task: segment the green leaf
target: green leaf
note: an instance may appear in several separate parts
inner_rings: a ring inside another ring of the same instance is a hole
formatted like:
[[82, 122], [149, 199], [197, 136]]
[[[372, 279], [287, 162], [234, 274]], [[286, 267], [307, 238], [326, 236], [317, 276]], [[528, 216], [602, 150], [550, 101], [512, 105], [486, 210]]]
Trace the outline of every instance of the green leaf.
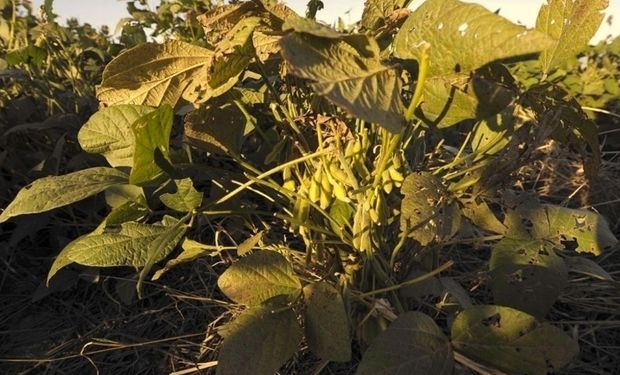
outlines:
[[448, 340], [441, 330], [429, 316], [419, 312], [406, 312], [400, 316], [383, 332], [375, 339], [364, 354], [355, 375], [403, 374], [420, 375], [432, 374], [437, 375], [449, 375], [453, 373], [454, 363], [452, 349]]
[[[130, 266], [137, 268], [144, 267], [148, 262], [150, 255], [150, 247], [155, 240], [169, 232], [176, 227], [177, 220], [170, 222], [164, 222], [160, 224], [143, 224], [132, 222], [124, 223], [119, 226], [106, 228], [102, 231], [82, 236], [68, 244], [57, 257], [50, 270], [48, 276], [48, 282], [58, 270], [74, 262], [86, 266], [106, 267], [123, 266]], [[158, 254], [157, 262], [162, 259], [177, 245], [172, 242], [166, 245], [166, 249]]]
[[285, 295], [294, 298], [301, 292], [301, 285], [290, 264], [281, 254], [271, 251], [259, 251], [248, 255], [230, 266], [218, 279], [218, 286], [226, 296], [237, 303], [253, 306], [258, 305], [276, 296]]
[[506, 232], [506, 228], [502, 222], [498, 220], [497, 216], [493, 212], [485, 201], [477, 202], [474, 199], [469, 201], [462, 201], [463, 205], [462, 211], [463, 215], [470, 220], [473, 224], [482, 229], [490, 232], [502, 234]]
[[394, 55], [399, 58], [420, 60], [424, 44], [430, 45], [429, 76], [448, 75], [456, 73], [467, 73], [494, 61], [521, 57], [542, 51], [550, 45], [551, 41], [545, 34], [519, 26], [477, 4], [464, 3], [456, 0], [436, 0], [425, 2], [406, 20], [394, 40]]
[[195, 189], [191, 178], [187, 178], [180, 180], [175, 180], [175, 184], [178, 190], [174, 193], [166, 193], [161, 195], [160, 199], [167, 207], [180, 212], [191, 212], [197, 208], [202, 204], [203, 194]]
[[239, 256], [243, 256], [251, 252], [255, 246], [259, 245], [258, 244], [262, 239], [263, 235], [263, 231], [259, 231], [259, 232], [255, 234], [238, 245], [237, 249], [237, 253]]
[[568, 60], [572, 60], [588, 43], [598, 30], [605, 16], [605, 10], [608, 5], [608, 0], [548, 0], [542, 5], [537, 18], [536, 29], [548, 35], [553, 40], [553, 44], [541, 54], [540, 59], [545, 73], [561, 65]]
[[210, 65], [213, 51], [176, 40], [170, 40], [162, 44], [145, 43], [123, 52], [108, 64], [103, 73], [102, 83], [97, 88], [97, 98], [106, 105], [127, 104], [145, 105], [157, 107], [165, 103], [175, 107], [192, 82], [204, 82], [208, 80], [208, 69]]
[[527, 241], [504, 238], [494, 246], [489, 266], [491, 273], [491, 289], [496, 304], [515, 308], [539, 318], [543, 318], [549, 311], [568, 282], [568, 273], [564, 260], [555, 253], [557, 246], [545, 240], [539, 240]]
[[385, 22], [393, 12], [401, 8], [403, 8], [408, 1], [406, 0], [365, 0], [364, 9], [362, 15], [361, 24], [365, 29], [373, 31], [385, 25]]
[[511, 75], [507, 69], [501, 65], [494, 64], [475, 71], [470, 74], [456, 74], [433, 77], [426, 80], [424, 84], [424, 100], [419, 108], [419, 117], [430, 123], [434, 124], [441, 128], [455, 125], [464, 120], [471, 119], [482, 119], [497, 114], [509, 105], [516, 98], [517, 90]]
[[302, 339], [302, 331], [295, 314], [292, 310], [288, 309], [278, 312], [273, 312], [271, 306], [261, 306], [248, 309], [234, 320], [223, 327], [219, 333], [224, 339], [220, 349], [216, 374], [221, 375], [274, 375], [285, 362], [295, 354]]
[[406, 177], [401, 188], [401, 193], [405, 195], [401, 205], [401, 216], [400, 220], [401, 230], [406, 232], [423, 246], [435, 241], [441, 241], [452, 237], [460, 227], [461, 214], [457, 204], [449, 201], [448, 193], [441, 180], [437, 177], [428, 172], [415, 172]]
[[560, 206], [523, 204], [507, 213], [504, 224], [508, 228], [506, 236], [511, 238], [527, 240], [534, 239], [545, 239], [561, 245], [565, 241], [576, 241], [576, 251], [600, 255], [603, 251], [615, 245], [617, 240], [605, 219], [597, 213], [591, 211], [565, 208]]
[[136, 198], [127, 201], [123, 204], [117, 207], [113, 208], [106, 218], [102, 223], [101, 227], [116, 225], [132, 221], [137, 221], [143, 218], [151, 212], [145, 197], [141, 195]]
[[378, 50], [375, 42], [365, 38], [365, 44], [357, 40], [357, 44], [363, 48], [355, 48], [344, 40], [320, 38], [305, 34], [292, 33], [281, 39], [282, 54], [288, 65], [292, 74], [311, 81], [311, 86], [315, 92], [322, 95], [360, 119], [380, 125], [393, 133], [399, 133], [404, 121], [404, 109], [401, 99], [401, 79], [396, 69], [392, 66], [383, 64], [377, 56], [369, 56], [369, 51]]
[[185, 92], [184, 99], [194, 103], [202, 103], [227, 91], [238, 81], [239, 77], [255, 56], [255, 52], [252, 40], [252, 36], [254, 31], [260, 23], [260, 18], [256, 17], [246, 17], [239, 21], [225, 36], [217, 45], [212, 56], [208, 70], [208, 79], [198, 80], [193, 80]]
[[166, 159], [169, 157], [169, 143], [173, 122], [174, 113], [170, 106], [164, 105], [156, 110], [145, 115], [136, 120], [132, 125], [132, 130], [135, 137], [135, 144], [133, 162], [133, 166], [130, 175], [130, 183], [136, 185], [142, 185], [157, 179], [164, 174], [164, 170], [156, 161], [156, 150], [160, 152]]
[[196, 241], [185, 238], [180, 246], [183, 250], [175, 259], [168, 260], [163, 268], [155, 272], [152, 278], [153, 281], [157, 280], [172, 268], [184, 263], [192, 261], [206, 255], [215, 256], [220, 253], [218, 246], [202, 244]]
[[349, 322], [342, 297], [338, 291], [327, 282], [317, 282], [304, 286], [303, 291], [306, 304], [305, 316], [305, 336], [308, 342], [309, 347], [315, 355], [324, 360], [339, 362], [346, 362], [351, 360], [351, 340], [349, 330]]
[[512, 374], [545, 375], [556, 372], [566, 365], [577, 355], [579, 348], [576, 342], [561, 330], [547, 323], [540, 323], [533, 316], [509, 307], [495, 306], [475, 306], [460, 313], [456, 318], [452, 326], [452, 344], [457, 351], [479, 362], [496, 368], [502, 371]]
[[44, 212], [76, 202], [99, 193], [110, 187], [127, 183], [128, 176], [124, 173], [112, 168], [96, 167], [60, 176], [51, 176], [42, 178], [21, 189], [15, 198], [0, 215], [0, 223], [4, 222], [14, 216]]
[[100, 109], [83, 125], [78, 134], [78, 141], [85, 152], [102, 154], [112, 166], [127, 166], [131, 167], [133, 163], [133, 153], [135, 142], [135, 138], [131, 127], [134, 122], [143, 116], [153, 111], [153, 108], [137, 105], [119, 105]]

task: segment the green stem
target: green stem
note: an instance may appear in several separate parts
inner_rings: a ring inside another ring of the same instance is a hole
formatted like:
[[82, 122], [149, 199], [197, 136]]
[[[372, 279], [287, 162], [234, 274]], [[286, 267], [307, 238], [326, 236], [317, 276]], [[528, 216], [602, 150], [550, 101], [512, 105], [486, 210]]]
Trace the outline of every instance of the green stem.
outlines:
[[419, 105], [422, 98], [423, 90], [425, 81], [428, 73], [429, 67], [429, 55], [430, 45], [426, 43], [422, 48], [421, 53], [421, 57], [419, 61], [419, 66], [418, 79], [416, 85], [415, 91], [409, 106], [406, 112], [405, 117], [406, 121], [409, 122], [413, 120], [414, 116], [415, 110]]

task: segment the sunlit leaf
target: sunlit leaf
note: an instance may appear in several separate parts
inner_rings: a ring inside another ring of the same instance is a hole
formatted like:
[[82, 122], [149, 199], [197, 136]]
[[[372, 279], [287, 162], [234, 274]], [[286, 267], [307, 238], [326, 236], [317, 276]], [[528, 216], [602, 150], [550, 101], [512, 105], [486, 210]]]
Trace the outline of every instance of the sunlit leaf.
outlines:
[[186, 263], [207, 255], [216, 256], [219, 252], [218, 247], [213, 245], [208, 245], [200, 243], [196, 241], [185, 238], [181, 244], [182, 251], [176, 258], [168, 260], [163, 268], [155, 272], [152, 278], [153, 281], [157, 280], [171, 269], [181, 264]]
[[162, 106], [156, 110], [145, 115], [136, 120], [132, 125], [132, 130], [135, 137], [135, 144], [133, 156], [133, 165], [130, 176], [130, 183], [136, 185], [140, 185], [148, 183], [156, 179], [164, 174], [164, 170], [156, 161], [156, 157], [155, 153], [158, 152], [166, 158], [169, 156], [169, 143], [173, 122], [174, 113], [170, 106]]
[[81, 128], [78, 134], [78, 140], [81, 146], [86, 152], [102, 154], [112, 166], [127, 166], [131, 167], [133, 163], [133, 155], [135, 144], [135, 138], [131, 126], [136, 120], [153, 111], [151, 107], [136, 105], [119, 105], [100, 109]]
[[[382, 63], [378, 57], [367, 57], [368, 51], [362, 52], [343, 40], [320, 38], [306, 34], [292, 33], [281, 39], [282, 53], [290, 68], [292, 74], [310, 80], [312, 89], [348, 111], [354, 116], [372, 123], [377, 123], [391, 132], [398, 133], [403, 125], [404, 108], [401, 99], [401, 81], [397, 70], [392, 66]], [[373, 44], [369, 41], [366, 45]]]
[[551, 47], [543, 52], [540, 57], [544, 71], [548, 72], [576, 56], [579, 51], [585, 47], [598, 30], [605, 16], [605, 10], [608, 5], [608, 0], [548, 0], [541, 7], [536, 24], [536, 29], [546, 34], [554, 40]]
[[194, 188], [192, 180], [189, 178], [174, 181], [177, 189], [176, 193], [166, 193], [161, 195], [160, 199], [167, 207], [180, 212], [190, 212], [197, 208], [201, 205], [203, 197], [203, 193], [198, 191]]
[[14, 216], [44, 212], [76, 202], [99, 193], [110, 187], [127, 183], [128, 177], [125, 173], [112, 168], [100, 167], [95, 167], [59, 176], [51, 176], [42, 178], [21, 189], [15, 198], [4, 210], [0, 216], [0, 224]]
[[491, 289], [493, 293], [495, 304], [512, 307], [542, 319], [546, 315], [568, 282], [568, 274], [564, 260], [555, 253], [557, 245], [544, 240], [527, 241], [504, 238], [494, 246], [489, 264], [491, 275]]
[[368, 30], [376, 30], [385, 24], [385, 20], [396, 10], [401, 8], [409, 1], [405, 0], [365, 0], [364, 9], [362, 14], [361, 25]]
[[276, 313], [270, 305], [251, 308], [245, 311], [239, 316], [222, 328], [219, 332], [224, 339], [219, 352], [217, 375], [274, 375], [280, 368], [297, 350], [302, 338], [302, 331], [295, 314], [292, 310], [288, 309]]
[[165, 104], [176, 106], [190, 84], [195, 81], [203, 82], [208, 80], [208, 70], [213, 54], [211, 50], [180, 41], [170, 40], [162, 44], [144, 43], [122, 53], [106, 66], [103, 75], [102, 83], [97, 87], [97, 98], [103, 103], [109, 106], [117, 104], [129, 104], [146, 105], [155, 107]]
[[[159, 237], [167, 232], [177, 224], [172, 222], [157, 224], [143, 224], [132, 222], [128, 222], [115, 227], [108, 227], [102, 231], [82, 236], [68, 244], [57, 257], [48, 274], [48, 281], [60, 269], [72, 263], [77, 263], [82, 265], [102, 267], [123, 266], [130, 266], [137, 268], [145, 266], [149, 258], [149, 246]], [[177, 245], [172, 243], [167, 245], [166, 251], [162, 251], [157, 261], [162, 259]]]
[[237, 249], [237, 253], [239, 256], [243, 256], [247, 254], [253, 250], [255, 246], [259, 245], [258, 244], [262, 239], [263, 235], [263, 231], [260, 231], [244, 241], [238, 245]]
[[493, 61], [521, 57], [539, 52], [551, 45], [551, 40], [543, 33], [517, 25], [477, 4], [464, 3], [456, 0], [435, 0], [424, 2], [403, 24], [394, 41], [394, 55], [399, 58], [420, 60], [422, 48], [425, 44], [430, 45], [430, 60], [429, 76], [471, 72]]
[[617, 244], [617, 239], [611, 231], [608, 224], [604, 218], [595, 212], [548, 205], [535, 205], [523, 204], [507, 213], [504, 223], [508, 229], [506, 235], [511, 238], [524, 240], [533, 239], [545, 239], [560, 244], [567, 241], [576, 241], [576, 251], [599, 255], [605, 250]]
[[317, 282], [304, 286], [303, 291], [306, 304], [306, 308], [304, 316], [305, 320], [305, 335], [309, 346], [313, 353], [322, 359], [339, 362], [348, 362], [351, 358], [351, 340], [349, 330], [349, 323], [342, 297], [338, 291], [327, 282]]
[[579, 350], [577, 343], [560, 329], [546, 323], [540, 323], [533, 316], [509, 307], [495, 306], [474, 306], [460, 313], [456, 318], [452, 326], [452, 344], [457, 351], [479, 362], [493, 367], [510, 374], [544, 375], [558, 371], [567, 364], [575, 357]]
[[226, 296], [237, 303], [253, 306], [258, 305], [274, 297], [281, 295], [294, 297], [301, 292], [301, 285], [299, 279], [295, 276], [291, 264], [279, 253], [271, 251], [259, 251], [250, 254], [230, 266], [218, 279], [218, 286]]
[[429, 374], [438, 375], [452, 375], [454, 364], [452, 349], [448, 340], [442, 331], [430, 317], [422, 313], [410, 311], [401, 315], [383, 332], [374, 340], [364, 355], [355, 375], [395, 375], [400, 374], [423, 375]]

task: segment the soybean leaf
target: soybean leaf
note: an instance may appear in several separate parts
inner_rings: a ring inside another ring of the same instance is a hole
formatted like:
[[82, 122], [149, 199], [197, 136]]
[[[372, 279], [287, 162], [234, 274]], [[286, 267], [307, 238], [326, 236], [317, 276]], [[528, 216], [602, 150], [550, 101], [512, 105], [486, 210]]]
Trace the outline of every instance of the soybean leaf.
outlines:
[[356, 40], [356, 44], [362, 47], [355, 48], [344, 40], [320, 38], [306, 34], [292, 33], [281, 39], [282, 54], [288, 65], [292, 74], [311, 81], [311, 86], [315, 92], [322, 95], [360, 119], [380, 125], [393, 133], [399, 132], [404, 122], [403, 116], [404, 108], [400, 97], [401, 81], [396, 69], [392, 66], [382, 63], [378, 57], [369, 55], [369, 50], [375, 50], [376, 42]]
[[[102, 267], [123, 266], [131, 266], [135, 268], [146, 266], [149, 256], [149, 247], [152, 242], [175, 226], [177, 221], [169, 221], [158, 224], [143, 224], [132, 222], [124, 223], [116, 227], [107, 227], [103, 230], [82, 236], [68, 244], [57, 257], [48, 274], [48, 282], [58, 270], [74, 262], [82, 265]], [[162, 253], [161, 259], [168, 255]], [[174, 245], [169, 248], [170, 252]]]
[[457, 316], [452, 326], [452, 343], [455, 349], [466, 356], [485, 364], [511, 374], [544, 375], [558, 371], [572, 360], [579, 350], [577, 343], [560, 329], [546, 323], [540, 323], [533, 316], [509, 307], [488, 306], [475, 306], [465, 310]]
[[175, 259], [168, 260], [163, 268], [155, 272], [152, 278], [153, 281], [157, 280], [172, 268], [183, 263], [189, 262], [204, 256], [209, 255], [214, 256], [220, 253], [217, 246], [203, 244], [196, 241], [185, 238], [180, 246], [183, 250]]
[[259, 232], [255, 234], [238, 245], [237, 249], [237, 253], [239, 256], [243, 256], [247, 254], [252, 251], [255, 246], [262, 240], [263, 235], [263, 231], [259, 231]]
[[254, 31], [260, 22], [260, 18], [256, 17], [246, 17], [239, 21], [225, 36], [216, 46], [212, 56], [208, 69], [208, 79], [204, 80], [193, 80], [184, 94], [184, 99], [194, 103], [201, 103], [226, 92], [238, 81], [239, 76], [255, 56], [255, 51], [252, 42], [252, 36]]
[[212, 44], [216, 44], [221, 41], [230, 30], [247, 15], [250, 14], [256, 10], [256, 5], [252, 2], [248, 1], [235, 4], [227, 4], [222, 6], [218, 6], [197, 17], [203, 28], [207, 39]]
[[441, 128], [455, 125], [464, 120], [471, 119], [483, 119], [501, 112], [505, 108], [516, 98], [517, 90], [514, 81], [506, 68], [497, 64], [493, 64], [467, 74], [456, 74], [433, 77], [426, 80], [424, 86], [424, 100], [419, 109], [419, 116], [427, 122], [432, 123]]
[[551, 39], [543, 33], [517, 25], [477, 4], [464, 3], [456, 0], [435, 0], [424, 2], [405, 22], [394, 40], [394, 55], [399, 58], [420, 60], [423, 45], [430, 44], [429, 69], [429, 76], [445, 75], [470, 72], [494, 61], [521, 57], [539, 52], [550, 46]]
[[112, 107], [102, 108], [97, 112], [83, 125], [78, 134], [78, 140], [81, 146], [86, 152], [102, 154], [112, 166], [132, 166], [135, 139], [131, 126], [136, 120], [153, 111], [153, 108], [139, 105], [117, 105]]
[[351, 340], [349, 330], [349, 324], [342, 297], [338, 291], [333, 286], [326, 282], [316, 282], [305, 286], [303, 290], [306, 306], [304, 317], [305, 323], [305, 336], [312, 352], [320, 358], [326, 360], [340, 362], [348, 362], [351, 358]]
[[145, 197], [141, 195], [133, 199], [127, 200], [124, 204], [114, 207], [99, 227], [117, 225], [131, 221], [137, 221], [141, 219], [151, 212]]
[[494, 298], [496, 304], [515, 308], [539, 318], [543, 318], [557, 299], [563, 289], [568, 283], [568, 273], [564, 260], [555, 253], [557, 245], [544, 240], [527, 241], [504, 238], [494, 246], [490, 260], [491, 282], [491, 287]]
[[236, 103], [217, 99], [212, 101], [192, 112], [186, 116], [184, 128], [186, 137], [195, 145], [209, 152], [220, 154], [236, 154], [240, 151], [247, 122], [245, 116]]
[[532, 239], [546, 239], [561, 245], [564, 241], [576, 241], [576, 251], [600, 255], [602, 251], [615, 245], [617, 240], [605, 219], [597, 213], [591, 211], [565, 208], [560, 206], [523, 204], [507, 213], [504, 224], [508, 229], [506, 235], [511, 238], [527, 240]]
[[218, 285], [227, 297], [236, 302], [250, 306], [256, 306], [276, 296], [283, 295], [294, 297], [301, 292], [301, 285], [299, 280], [295, 275], [289, 262], [281, 254], [271, 251], [259, 251], [248, 255], [232, 265], [218, 278]]
[[395, 11], [405, 6], [410, 1], [406, 0], [365, 0], [364, 9], [362, 15], [361, 24], [365, 29], [374, 31], [383, 26], [388, 18]]
[[174, 40], [170, 40], [162, 44], [145, 43], [123, 52], [108, 64], [103, 73], [102, 82], [97, 88], [97, 98], [103, 103], [109, 106], [117, 104], [130, 104], [145, 105], [157, 107], [165, 103], [175, 107], [192, 82], [204, 82], [208, 80], [208, 69], [214, 51], [183, 42]]
[[235, 319], [222, 328], [219, 333], [224, 339], [220, 349], [216, 374], [221, 375], [274, 375], [280, 368], [296, 351], [302, 339], [302, 331], [295, 314], [292, 310], [288, 309], [278, 312], [273, 312], [272, 306], [261, 306], [248, 309]]
[[462, 201], [463, 205], [462, 211], [464, 216], [470, 220], [473, 224], [482, 229], [490, 232], [502, 234], [506, 232], [506, 228], [491, 209], [485, 201], [477, 202], [474, 199], [469, 201]]
[[95, 167], [59, 176], [51, 176], [42, 178], [21, 189], [15, 198], [0, 215], [0, 224], [15, 216], [44, 212], [76, 202], [99, 193], [110, 187], [127, 183], [128, 175], [116, 169], [104, 167]]
[[401, 188], [404, 198], [401, 205], [401, 215], [400, 222], [401, 230], [409, 232], [409, 236], [413, 238], [421, 244], [426, 245], [436, 240], [440, 241], [452, 237], [460, 227], [461, 214], [456, 203], [449, 201], [448, 193], [441, 180], [437, 177], [428, 172], [415, 172], [406, 177]]
[[604, 11], [608, 5], [608, 0], [548, 0], [542, 5], [537, 18], [536, 29], [548, 35], [553, 40], [553, 44], [539, 56], [544, 72], [548, 72], [576, 56], [579, 51], [585, 47], [598, 30], [604, 18]]
[[157, 179], [165, 173], [162, 167], [156, 161], [156, 152], [159, 151], [165, 158], [169, 158], [169, 143], [173, 122], [173, 118], [174, 114], [172, 108], [168, 105], [164, 105], [156, 110], [145, 115], [136, 120], [132, 125], [132, 130], [135, 137], [135, 143], [133, 165], [130, 175], [130, 184], [139, 185], [145, 184]]
[[454, 366], [452, 349], [448, 340], [441, 330], [429, 316], [419, 312], [406, 312], [400, 316], [383, 332], [375, 339], [365, 353], [355, 375], [400, 374], [423, 375], [427, 374], [446, 375], [452, 374]]
[[202, 204], [203, 193], [196, 190], [193, 185], [191, 178], [186, 178], [181, 180], [175, 180], [175, 184], [177, 189], [176, 193], [166, 193], [161, 195], [160, 199], [167, 207], [180, 212], [191, 212]]

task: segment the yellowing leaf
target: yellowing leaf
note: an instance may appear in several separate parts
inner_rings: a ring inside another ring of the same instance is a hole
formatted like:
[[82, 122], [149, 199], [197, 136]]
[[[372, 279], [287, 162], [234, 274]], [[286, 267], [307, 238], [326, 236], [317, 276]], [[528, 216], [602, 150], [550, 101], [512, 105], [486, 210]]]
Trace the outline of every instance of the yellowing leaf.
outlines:
[[44, 177], [21, 189], [15, 198], [4, 210], [0, 215], [0, 223], [4, 222], [14, 216], [44, 212], [76, 202], [101, 192], [110, 187], [127, 183], [128, 175], [116, 169], [103, 167], [95, 167], [59, 176]]
[[405, 0], [365, 0], [364, 9], [362, 15], [361, 24], [365, 29], [373, 31], [385, 25], [385, 21], [395, 11], [403, 7], [409, 1]]
[[452, 326], [452, 344], [457, 351], [479, 362], [493, 367], [510, 374], [544, 375], [558, 371], [572, 360], [579, 351], [578, 344], [561, 330], [547, 323], [540, 323], [533, 316], [509, 307], [495, 306], [474, 306], [460, 313], [456, 318]]
[[190, 212], [197, 208], [201, 205], [203, 197], [203, 193], [199, 192], [193, 187], [193, 181], [189, 178], [174, 181], [178, 190], [174, 193], [166, 193], [161, 195], [160, 199], [167, 207], [180, 212]]
[[322, 359], [339, 362], [348, 362], [351, 358], [351, 340], [349, 330], [349, 323], [342, 297], [338, 291], [327, 282], [318, 282], [306, 285], [303, 289], [306, 305], [305, 316], [305, 335], [309, 346], [313, 353]]
[[136, 185], [146, 184], [156, 179], [164, 174], [164, 170], [156, 161], [156, 152], [160, 153], [166, 160], [169, 156], [169, 141], [173, 123], [173, 118], [174, 114], [172, 108], [166, 105], [141, 117], [132, 124], [132, 128], [135, 138], [135, 146], [133, 156], [133, 165], [130, 176], [130, 183]]
[[78, 140], [81, 146], [86, 152], [102, 154], [112, 166], [127, 166], [131, 167], [133, 163], [133, 154], [135, 143], [135, 138], [131, 127], [134, 122], [141, 117], [153, 111], [151, 107], [136, 105], [118, 105], [101, 109], [97, 112], [83, 125], [78, 134]]
[[301, 292], [301, 285], [299, 280], [295, 275], [289, 262], [281, 254], [271, 251], [259, 251], [248, 255], [232, 265], [218, 278], [218, 285], [227, 297], [236, 302], [250, 306], [256, 306], [276, 296], [284, 295], [293, 298]]
[[446, 75], [457, 73], [466, 73], [477, 69], [493, 61], [520, 57], [539, 52], [551, 45], [551, 41], [545, 34], [517, 25], [477, 4], [464, 3], [457, 0], [434, 0], [424, 2], [403, 24], [394, 41], [394, 56], [403, 59], [420, 59], [424, 45], [430, 45], [429, 76]]
[[605, 15], [604, 11], [608, 5], [608, 0], [547, 0], [541, 7], [536, 24], [536, 29], [546, 34], [554, 40], [552, 46], [541, 54], [540, 59], [544, 71], [548, 72], [558, 67], [569, 59], [574, 59], [578, 52], [585, 47], [601, 25]]
[[355, 375], [373, 375], [377, 374], [392, 375], [404, 374], [417, 375], [449, 375], [453, 373], [454, 363], [452, 350], [448, 340], [441, 330], [429, 316], [419, 312], [406, 312], [400, 316], [383, 332], [373, 341], [368, 349], [363, 355], [362, 360]]
[[418, 172], [410, 174], [404, 181], [400, 191], [405, 195], [401, 205], [401, 215], [400, 222], [402, 231], [409, 232], [409, 236], [413, 238], [421, 244], [426, 245], [437, 240], [441, 241], [452, 237], [460, 227], [461, 215], [457, 205], [449, 201], [449, 197], [446, 189], [439, 178], [427, 172]]
[[576, 251], [583, 252], [599, 255], [605, 250], [617, 244], [617, 239], [611, 231], [608, 224], [604, 218], [595, 212], [548, 205], [532, 205], [524, 204], [507, 213], [504, 224], [508, 229], [505, 236], [516, 239], [545, 239], [561, 245], [563, 241], [577, 241]]
[[491, 286], [495, 304], [512, 307], [530, 314], [539, 318], [544, 318], [568, 282], [568, 273], [564, 260], [555, 253], [556, 245], [544, 240], [527, 241], [504, 238], [494, 246], [489, 266], [491, 273]]
[[165, 103], [175, 107], [192, 82], [206, 82], [208, 78], [208, 71], [213, 53], [211, 50], [179, 41], [170, 40], [162, 44], [144, 43], [122, 53], [107, 65], [103, 73], [102, 83], [97, 87], [97, 98], [104, 104], [109, 106], [119, 104], [133, 104], [157, 107]]
[[[367, 43], [360, 43], [360, 39], [356, 40], [356, 45], [361, 47], [355, 48], [344, 40], [319, 38], [307, 34], [291, 33], [281, 40], [282, 53], [290, 68], [292, 74], [312, 81], [311, 86], [317, 92], [348, 111], [354, 116], [372, 123], [376, 123], [394, 133], [398, 133], [404, 123], [404, 109], [401, 99], [401, 81], [396, 69], [392, 66], [383, 64], [377, 56], [370, 57], [367, 49], [375, 50], [376, 43], [366, 39]], [[367, 50], [360, 51], [362, 47]]]
[[302, 339], [302, 332], [294, 312], [289, 309], [278, 312], [273, 312], [274, 308], [270, 306], [251, 307], [234, 320], [223, 327], [219, 333], [223, 336], [224, 340], [221, 346], [218, 360], [217, 375], [274, 375], [286, 361], [295, 354]]
[[238, 245], [237, 249], [237, 253], [239, 256], [243, 256], [247, 254], [252, 251], [255, 246], [262, 240], [263, 235], [263, 231], [260, 231], [244, 241], [240, 244]]
[[[145, 266], [149, 258], [149, 246], [159, 237], [175, 225], [166, 225], [166, 223], [152, 225], [129, 222], [116, 227], [109, 227], [100, 232], [95, 232], [78, 238], [67, 245], [57, 257], [48, 274], [48, 282], [59, 269], [75, 262], [82, 265], [102, 267], [123, 266], [131, 266], [137, 268]], [[167, 245], [166, 252], [160, 252], [158, 260], [166, 256], [168, 252], [172, 250], [177, 243]]]

